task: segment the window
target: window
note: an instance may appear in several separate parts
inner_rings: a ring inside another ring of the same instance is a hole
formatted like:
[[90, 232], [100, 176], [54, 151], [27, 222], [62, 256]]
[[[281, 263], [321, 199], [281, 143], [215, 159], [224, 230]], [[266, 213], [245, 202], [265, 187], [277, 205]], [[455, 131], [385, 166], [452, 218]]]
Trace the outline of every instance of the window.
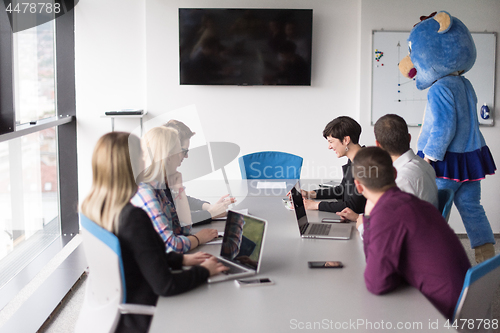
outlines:
[[[0, 250], [0, 286], [5, 284], [28, 264], [33, 259], [29, 254], [36, 247], [35, 253], [44, 249], [52, 243], [60, 234], [60, 226], [58, 200], [58, 188], [56, 142], [56, 127], [50, 128], [0, 143], [0, 209], [2, 213], [0, 217], [1, 243]], [[17, 251], [9, 258], [13, 251]]]
[[43, 24], [13, 34], [14, 86], [16, 124], [23, 124], [54, 116], [56, 115], [55, 76], [55, 22], [53, 20]]
[[77, 0], [55, 0], [62, 8], [56, 20], [41, 20], [37, 17], [31, 22], [45, 22], [34, 27], [25, 27], [14, 33], [9, 23], [13, 14], [8, 14], [4, 1], [0, 1], [0, 80], [0, 210], [0, 309], [5, 305], [70, 239], [80, 231], [77, 212], [78, 194], [77, 178], [74, 61], [74, 14], [72, 10]]

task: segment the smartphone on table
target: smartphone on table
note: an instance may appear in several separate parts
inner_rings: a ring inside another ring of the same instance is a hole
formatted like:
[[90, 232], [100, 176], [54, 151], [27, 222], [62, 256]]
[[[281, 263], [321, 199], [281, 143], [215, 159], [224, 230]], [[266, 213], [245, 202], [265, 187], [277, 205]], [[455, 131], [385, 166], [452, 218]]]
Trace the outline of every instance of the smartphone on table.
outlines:
[[308, 264], [309, 268], [342, 268], [343, 266], [342, 262], [338, 261], [309, 261]]
[[270, 285], [274, 284], [274, 283], [271, 279], [267, 278], [254, 278], [250, 279], [243, 279], [235, 280], [235, 282], [238, 286], [243, 287], [253, 286]]
[[324, 223], [344, 223], [349, 222], [348, 220], [344, 219], [340, 216], [336, 214], [334, 216], [326, 218], [323, 218], [322, 221]]

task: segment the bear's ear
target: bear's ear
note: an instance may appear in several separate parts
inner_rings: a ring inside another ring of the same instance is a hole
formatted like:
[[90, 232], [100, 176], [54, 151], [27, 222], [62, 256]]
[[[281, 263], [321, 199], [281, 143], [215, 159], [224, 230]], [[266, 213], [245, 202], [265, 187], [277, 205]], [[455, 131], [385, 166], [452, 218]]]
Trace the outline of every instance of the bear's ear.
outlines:
[[452, 16], [448, 13], [444, 11], [442, 11], [438, 13], [432, 18], [435, 20], [440, 24], [440, 28], [438, 31], [438, 33], [442, 34], [447, 32], [451, 27], [453, 22]]

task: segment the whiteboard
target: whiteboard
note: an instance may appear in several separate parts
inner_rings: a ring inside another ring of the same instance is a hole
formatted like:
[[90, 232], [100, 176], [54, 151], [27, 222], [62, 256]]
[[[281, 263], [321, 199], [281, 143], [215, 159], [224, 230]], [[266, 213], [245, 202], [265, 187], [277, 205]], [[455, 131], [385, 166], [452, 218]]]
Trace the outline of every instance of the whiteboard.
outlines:
[[[408, 54], [408, 48], [407, 39], [410, 32], [373, 31], [372, 58], [372, 107], [371, 120], [372, 126], [382, 116], [389, 113], [401, 115], [409, 126], [421, 126], [426, 105], [428, 89], [418, 90], [413, 79], [408, 79], [401, 74], [398, 67], [399, 62]], [[478, 117], [480, 124], [493, 126], [494, 96], [495, 85], [496, 33], [472, 33], [477, 51], [477, 59], [471, 70], [463, 75], [471, 81], [478, 98]], [[485, 103], [489, 106], [490, 112], [490, 118], [485, 120], [480, 117], [480, 108]]]

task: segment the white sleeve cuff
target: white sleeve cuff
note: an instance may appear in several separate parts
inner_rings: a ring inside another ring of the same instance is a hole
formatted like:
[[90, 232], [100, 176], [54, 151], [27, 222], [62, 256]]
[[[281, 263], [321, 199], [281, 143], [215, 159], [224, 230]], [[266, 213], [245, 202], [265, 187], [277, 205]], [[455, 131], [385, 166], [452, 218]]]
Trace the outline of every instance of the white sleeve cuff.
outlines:
[[363, 240], [364, 224], [360, 224], [358, 228], [357, 228], [361, 239]]

